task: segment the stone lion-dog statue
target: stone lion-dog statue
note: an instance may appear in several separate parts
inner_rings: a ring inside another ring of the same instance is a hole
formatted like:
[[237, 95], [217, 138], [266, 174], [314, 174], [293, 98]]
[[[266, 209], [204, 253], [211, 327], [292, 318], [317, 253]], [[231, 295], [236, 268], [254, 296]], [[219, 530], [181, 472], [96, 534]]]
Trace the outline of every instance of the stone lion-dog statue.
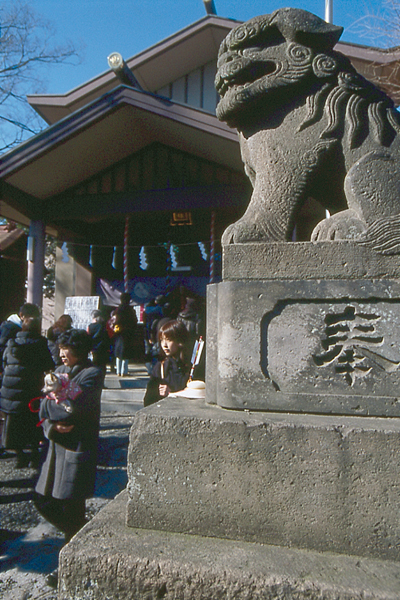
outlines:
[[333, 215], [319, 222], [312, 233], [311, 241], [352, 239], [368, 245], [380, 253], [393, 254], [400, 252], [400, 168], [399, 149], [400, 115], [389, 97], [357, 72], [346, 57], [333, 49], [344, 29], [327, 23], [311, 13], [300, 9], [284, 8], [267, 15], [256, 17], [232, 30], [220, 46], [216, 79], [216, 88], [220, 96], [217, 112], [218, 118], [238, 130], [245, 171], [253, 186], [252, 198], [243, 217], [228, 227], [221, 238], [224, 245], [234, 243], [289, 241], [301, 207], [308, 198], [316, 200]]

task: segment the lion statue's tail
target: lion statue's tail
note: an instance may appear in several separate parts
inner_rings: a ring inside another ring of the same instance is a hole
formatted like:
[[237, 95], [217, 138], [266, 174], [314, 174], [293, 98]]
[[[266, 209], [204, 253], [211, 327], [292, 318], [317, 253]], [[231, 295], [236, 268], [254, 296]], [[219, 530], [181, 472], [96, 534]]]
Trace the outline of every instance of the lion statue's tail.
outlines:
[[381, 254], [388, 255], [393, 255], [400, 254], [400, 214], [394, 216], [382, 218], [377, 220], [371, 225], [367, 229], [357, 241], [361, 244], [370, 248]]

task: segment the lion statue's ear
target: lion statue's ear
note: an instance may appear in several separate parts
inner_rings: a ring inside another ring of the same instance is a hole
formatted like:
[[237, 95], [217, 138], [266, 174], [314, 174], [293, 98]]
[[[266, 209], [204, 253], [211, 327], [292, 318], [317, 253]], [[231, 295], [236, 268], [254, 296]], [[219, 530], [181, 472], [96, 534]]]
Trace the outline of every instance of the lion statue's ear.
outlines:
[[338, 71], [339, 65], [337, 60], [333, 57], [326, 54], [321, 54], [316, 55], [313, 60], [312, 67], [315, 75], [319, 78], [323, 78], [328, 77], [334, 74]]

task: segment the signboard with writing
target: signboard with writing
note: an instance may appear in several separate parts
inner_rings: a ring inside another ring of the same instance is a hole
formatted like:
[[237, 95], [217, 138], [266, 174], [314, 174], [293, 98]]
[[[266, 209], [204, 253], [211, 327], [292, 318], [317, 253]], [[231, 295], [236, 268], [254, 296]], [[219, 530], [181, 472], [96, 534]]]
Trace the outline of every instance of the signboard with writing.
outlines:
[[72, 327], [79, 329], [86, 329], [92, 320], [92, 312], [100, 308], [100, 296], [75, 296], [65, 298], [65, 307], [64, 312], [72, 317]]

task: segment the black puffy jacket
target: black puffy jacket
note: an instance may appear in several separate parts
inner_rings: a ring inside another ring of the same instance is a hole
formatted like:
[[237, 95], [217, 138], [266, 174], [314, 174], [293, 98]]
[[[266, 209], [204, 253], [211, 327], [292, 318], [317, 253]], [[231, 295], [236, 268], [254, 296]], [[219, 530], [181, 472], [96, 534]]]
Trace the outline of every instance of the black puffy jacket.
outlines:
[[3, 355], [6, 348], [7, 343], [9, 339], [14, 339], [19, 331], [20, 333], [22, 328], [12, 321], [7, 320], [2, 322], [0, 326], [0, 388], [3, 370]]
[[43, 336], [26, 331], [19, 331], [14, 339], [10, 339], [7, 343], [3, 358], [4, 364], [4, 370], [0, 396], [0, 408], [6, 413], [16, 413], [28, 404], [31, 399], [42, 395], [41, 390], [43, 386], [44, 373], [55, 368], [46, 340]]

